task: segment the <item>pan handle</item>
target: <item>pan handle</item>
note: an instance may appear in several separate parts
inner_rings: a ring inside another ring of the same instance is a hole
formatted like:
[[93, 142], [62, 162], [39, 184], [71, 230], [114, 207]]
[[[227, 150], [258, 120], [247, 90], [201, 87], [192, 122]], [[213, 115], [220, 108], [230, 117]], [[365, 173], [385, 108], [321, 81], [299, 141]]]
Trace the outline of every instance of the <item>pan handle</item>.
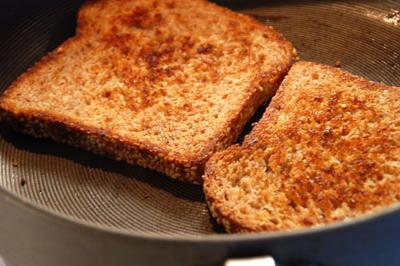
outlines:
[[8, 265], [6, 264], [4, 259], [3, 259], [1, 255], [0, 256], [0, 266], [4, 266]]
[[[266, 256], [253, 257], [241, 258], [237, 258], [227, 259], [224, 264], [224, 266], [284, 266], [280, 264], [277, 264], [273, 257], [271, 256], [266, 255]], [[306, 266], [317, 266], [315, 265], [323, 266], [320, 264], [312, 264], [314, 263], [308, 264], [301, 263], [299, 264], [291, 264], [289, 265]]]
[[272, 256], [263, 256], [261, 257], [239, 258], [229, 259], [225, 260], [224, 266], [278, 266]]

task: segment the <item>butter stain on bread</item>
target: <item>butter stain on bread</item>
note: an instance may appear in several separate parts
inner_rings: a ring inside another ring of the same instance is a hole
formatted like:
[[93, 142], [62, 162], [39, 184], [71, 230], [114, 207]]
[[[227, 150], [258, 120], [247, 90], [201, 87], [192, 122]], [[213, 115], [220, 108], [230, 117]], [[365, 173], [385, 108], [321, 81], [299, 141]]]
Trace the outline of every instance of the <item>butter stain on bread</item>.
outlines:
[[211, 154], [226, 147], [236, 140], [244, 125], [260, 105], [273, 95], [283, 77], [297, 57], [293, 46], [269, 26], [261, 24], [250, 18], [202, 0], [138, 1], [99, 0], [86, 2], [79, 12], [76, 35], [41, 60], [15, 81], [0, 98], [0, 111], [2, 120], [20, 131], [39, 137], [51, 138], [57, 141], [71, 144], [91, 151], [162, 172], [173, 178], [192, 183], [201, 183], [205, 163]]
[[375, 83], [353, 75], [336, 68], [307, 62], [298, 62], [291, 68], [260, 121], [246, 138], [241, 146], [235, 145], [213, 155], [206, 165], [204, 180], [204, 190], [212, 215], [230, 232], [283, 231], [327, 224], [366, 214], [397, 203], [400, 199], [400, 88]]

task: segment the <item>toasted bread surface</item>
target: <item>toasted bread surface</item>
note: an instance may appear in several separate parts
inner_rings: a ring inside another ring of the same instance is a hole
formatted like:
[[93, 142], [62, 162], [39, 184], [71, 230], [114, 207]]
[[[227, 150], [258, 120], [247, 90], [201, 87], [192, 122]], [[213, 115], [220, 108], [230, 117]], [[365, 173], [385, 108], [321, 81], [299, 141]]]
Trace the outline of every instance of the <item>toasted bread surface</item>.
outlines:
[[0, 109], [3, 119], [17, 129], [39, 137], [48, 137], [135, 164], [161, 171], [174, 178], [193, 183], [201, 183], [204, 164], [211, 154], [227, 146], [233, 142], [256, 109], [273, 94], [296, 57], [293, 46], [269, 26], [261, 24], [250, 18], [201, 0], [137, 1], [100, 0], [86, 2], [79, 12], [77, 34], [44, 58], [16, 80], [0, 98]]
[[339, 69], [310, 62], [298, 62], [291, 68], [260, 121], [246, 137], [242, 146], [235, 145], [213, 155], [206, 165], [204, 187], [205, 194], [212, 214], [230, 232], [249, 232], [289, 230], [332, 223], [365, 214], [398, 203], [400, 196], [400, 88], [378, 84], [350, 74]]

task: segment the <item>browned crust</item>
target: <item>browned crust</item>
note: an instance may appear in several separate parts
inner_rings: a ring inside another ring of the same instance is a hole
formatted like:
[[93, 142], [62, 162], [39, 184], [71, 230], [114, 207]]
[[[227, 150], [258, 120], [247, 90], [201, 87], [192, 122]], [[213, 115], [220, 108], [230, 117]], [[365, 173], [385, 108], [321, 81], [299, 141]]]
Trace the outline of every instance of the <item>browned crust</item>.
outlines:
[[[70, 144], [77, 147], [81, 147], [92, 152], [127, 162], [131, 164], [137, 164], [141, 166], [159, 171], [179, 180], [196, 184], [202, 184], [202, 176], [204, 169], [204, 164], [215, 151], [222, 149], [235, 141], [246, 123], [254, 113], [257, 107], [264, 102], [266, 96], [257, 88], [254, 93], [250, 93], [246, 100], [243, 104], [239, 115], [230, 120], [228, 124], [222, 127], [228, 131], [217, 132], [213, 142], [209, 143], [201, 153], [193, 155], [177, 154], [173, 154], [167, 149], [158, 146], [146, 141], [132, 140], [121, 137], [105, 131], [100, 128], [91, 127], [81, 124], [77, 121], [45, 112], [39, 113], [33, 111], [29, 112], [17, 113], [13, 112], [13, 107], [8, 107], [3, 101], [7, 93], [0, 100], [0, 120], [10, 125], [16, 130], [41, 138], [50, 138], [56, 141]], [[283, 77], [283, 72], [279, 75], [274, 77], [274, 83], [270, 84], [273, 92]], [[27, 72], [34, 71], [34, 68], [44, 66], [38, 64]], [[49, 60], [45, 57], [44, 61]]]
[[[257, 146], [267, 137], [264, 133], [265, 128], [274, 124], [280, 110], [285, 103], [283, 100], [285, 94], [290, 93], [289, 86], [290, 81], [285, 78], [259, 122], [247, 136], [241, 146], [237, 145], [233, 145], [222, 151], [216, 153], [206, 162], [203, 180], [204, 178], [203, 188], [208, 206], [212, 215], [219, 224], [223, 225], [227, 232], [232, 233], [247, 233], [267, 231], [276, 231], [277, 227], [272, 227], [267, 224], [260, 225], [245, 221], [238, 220], [233, 210], [225, 207], [223, 202], [214, 193], [215, 166], [219, 162], [223, 161], [228, 164], [231, 161], [245, 154], [252, 154]], [[312, 62], [301, 61], [294, 64], [292, 68], [299, 67], [306, 67], [318, 66], [324, 70], [332, 72], [342, 81], [349, 81], [362, 88], [368, 90], [400, 90], [399, 87], [390, 86], [380, 83], [370, 81], [337, 68]]]
[[162, 172], [174, 178], [181, 179], [188, 182], [198, 183], [197, 177], [201, 174], [202, 170], [196, 162], [184, 161], [179, 158], [166, 156], [164, 151], [156, 146], [146, 142], [138, 143], [132, 143], [127, 140], [115, 135], [106, 132], [100, 129], [86, 126], [82, 126], [72, 120], [60, 118], [55, 116], [44, 113], [17, 114], [3, 109], [1, 112], [1, 119], [15, 130], [32, 135], [39, 138], [50, 138], [58, 142], [64, 143], [83, 148], [94, 153], [125, 161], [131, 164], [136, 164]]
[[[153, 169], [166, 174], [171, 177], [183, 181], [198, 184], [202, 184], [202, 174], [204, 170], [204, 164], [213, 153], [226, 147], [235, 141], [246, 123], [251, 117], [259, 106], [269, 98], [275, 91], [292, 64], [297, 60], [297, 55], [291, 43], [284, 39], [282, 35], [275, 31], [270, 26], [266, 26], [249, 17], [235, 13], [225, 8], [204, 1], [208, 8], [217, 9], [225, 15], [231, 17], [258, 28], [263, 27], [270, 40], [279, 43], [281, 47], [287, 51], [288, 56], [287, 61], [275, 66], [272, 71], [262, 73], [249, 85], [247, 98], [243, 102], [236, 114], [226, 121], [219, 131], [215, 132], [212, 142], [206, 144], [203, 150], [195, 154], [178, 153], [142, 140], [124, 138], [102, 130], [101, 128], [89, 127], [71, 119], [44, 112], [39, 113], [34, 110], [23, 112], [17, 112], [18, 108], [7, 103], [7, 95], [29, 75], [33, 75], [38, 70], [46, 66], [47, 62], [58, 59], [58, 55], [68, 51], [68, 47], [84, 36], [86, 24], [83, 12], [85, 7], [99, 1], [87, 1], [79, 12], [77, 35], [69, 39], [58, 48], [43, 58], [15, 81], [4, 93], [0, 98], [0, 119], [19, 130], [37, 137], [51, 138], [56, 141], [82, 147], [90, 151], [135, 164]], [[86, 143], [86, 139], [92, 139], [96, 143], [90, 144]], [[66, 134], [72, 134], [67, 138]]]
[[[253, 146], [260, 140], [262, 140], [263, 134], [263, 130], [266, 124], [273, 122], [282, 106], [285, 104], [283, 100], [284, 95], [288, 92], [289, 81], [284, 80], [277, 91], [273, 98], [273, 99], [260, 120], [250, 133], [246, 136], [243, 142], [243, 146]], [[350, 81], [364, 89], [373, 90], [380, 90], [384, 89], [395, 90], [399, 90], [399, 88], [372, 81], [359, 77], [348, 72], [344, 71], [339, 68], [326, 65], [319, 64], [312, 62], [302, 61], [298, 61], [294, 67], [309, 67], [317, 65], [324, 70], [332, 72], [344, 82], [346, 81]]]

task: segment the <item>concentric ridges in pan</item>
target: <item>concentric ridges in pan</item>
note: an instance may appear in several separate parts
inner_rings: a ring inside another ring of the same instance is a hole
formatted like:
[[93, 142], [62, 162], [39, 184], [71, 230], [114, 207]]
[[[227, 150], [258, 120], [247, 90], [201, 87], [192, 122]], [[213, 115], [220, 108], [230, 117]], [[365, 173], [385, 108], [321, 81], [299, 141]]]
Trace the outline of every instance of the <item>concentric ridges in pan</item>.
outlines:
[[0, 26], [0, 65], [0, 92], [20, 74], [45, 54], [74, 33], [74, 29], [76, 22], [72, 20], [81, 1], [74, 1], [74, 3], [69, 3], [69, 1], [55, 1], [45, 0], [40, 2], [28, 1], [23, 2], [26, 5], [18, 4], [10, 4], [11, 1], [4, 1], [2, 9], [2, 18], [4, 22]]
[[[271, 23], [296, 45], [302, 59], [333, 65], [339, 60], [343, 69], [376, 81], [399, 86], [400, 80], [398, 74], [400, 70], [400, 22], [396, 25], [392, 23], [388, 23], [385, 17], [391, 16], [397, 5], [393, 2], [380, 1], [378, 6], [371, 6], [361, 1], [350, 1], [346, 2], [334, 1], [330, 3], [318, 1], [290, 1], [286, 3], [275, 4], [247, 8], [241, 11], [248, 14], [265, 23]], [[396, 9], [400, 9], [398, 2]], [[363, 1], [369, 3], [374, 1]]]
[[[11, 192], [53, 212], [69, 216], [75, 219], [109, 228], [148, 233], [173, 235], [178, 234], [195, 235], [216, 233], [221, 229], [213, 224], [204, 201], [201, 187], [185, 184], [171, 180], [157, 173], [96, 156], [78, 149], [44, 140], [39, 140], [1, 128], [0, 133], [0, 185]], [[386, 22], [382, 18], [396, 8], [400, 9], [396, 1], [379, 1], [379, 5], [375, 5], [373, 1], [350, 1], [349, 3], [336, 1], [262, 1], [262, 4], [241, 3], [233, 8], [254, 16], [261, 21], [271, 24], [294, 43], [303, 59], [315, 61], [333, 65], [339, 59], [343, 68], [376, 81], [381, 81], [389, 84], [400, 85], [399, 69], [400, 27]], [[47, 51], [73, 33], [74, 17], [67, 14], [73, 14], [77, 8], [71, 1], [47, 1], [31, 11], [37, 14], [28, 16], [5, 33], [7, 38], [0, 37], [0, 90], [2, 90], [30, 65]]]
[[[54, 144], [48, 141], [36, 141], [35, 145], [28, 144], [35, 139], [18, 134], [2, 131], [7, 141], [1, 141], [0, 146], [2, 157], [2, 164], [1, 173], [3, 186], [17, 194], [33, 200], [36, 204], [71, 217], [104, 226], [120, 229], [131, 229], [148, 233], [185, 234], [194, 234], [204, 232], [206, 228], [209, 232], [213, 230], [209, 215], [202, 196], [201, 187], [182, 183], [168, 179], [153, 172], [144, 170], [138, 167], [133, 167], [104, 158], [98, 157], [77, 149], [62, 145]], [[13, 146], [17, 140], [25, 143]], [[146, 178], [151, 178], [152, 182], [146, 182]], [[62, 152], [54, 151], [60, 147]], [[164, 182], [165, 188], [161, 187]], [[25, 145], [29, 146], [27, 151]]]

